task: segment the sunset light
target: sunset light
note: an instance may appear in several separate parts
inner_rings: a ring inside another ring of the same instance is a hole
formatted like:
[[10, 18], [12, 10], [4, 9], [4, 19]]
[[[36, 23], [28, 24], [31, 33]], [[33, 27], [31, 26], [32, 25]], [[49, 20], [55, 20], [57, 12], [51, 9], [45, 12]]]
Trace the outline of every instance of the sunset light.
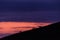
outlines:
[[45, 26], [50, 24], [52, 23], [47, 23], [35, 22], [0, 22], [0, 33], [15, 33], [21, 31], [31, 30], [33, 28], [38, 28], [40, 26]]

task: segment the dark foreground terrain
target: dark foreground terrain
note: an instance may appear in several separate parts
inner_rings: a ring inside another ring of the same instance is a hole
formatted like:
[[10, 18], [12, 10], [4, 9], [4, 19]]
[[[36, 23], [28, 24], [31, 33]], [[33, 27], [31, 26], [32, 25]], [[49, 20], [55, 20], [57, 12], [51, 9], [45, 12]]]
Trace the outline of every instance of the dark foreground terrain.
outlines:
[[19, 33], [5, 37], [1, 39], [0, 40], [56, 40], [54, 39], [58, 40], [60, 37], [60, 22], [58, 22], [44, 27], [34, 29], [27, 31]]

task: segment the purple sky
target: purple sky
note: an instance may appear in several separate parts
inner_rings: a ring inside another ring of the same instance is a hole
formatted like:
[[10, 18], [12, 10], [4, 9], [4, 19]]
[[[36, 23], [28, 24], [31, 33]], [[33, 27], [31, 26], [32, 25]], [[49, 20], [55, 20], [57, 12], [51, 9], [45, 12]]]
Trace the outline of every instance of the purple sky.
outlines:
[[[0, 21], [24, 21], [37, 22], [53, 22], [60, 21], [60, 1], [58, 0], [0, 0]], [[0, 37], [4, 35], [4, 34], [0, 34]], [[5, 34], [5, 35], [6, 35], [7, 34]]]
[[46, 22], [51, 21], [51, 22], [55, 21], [59, 21], [60, 19], [60, 11], [59, 13], [60, 9], [60, 5], [59, 7], [60, 3], [58, 0], [0, 0], [0, 21], [33, 21], [37, 22], [35, 21], [42, 22]]
[[55, 2], [59, 0], [1, 0], [0, 1], [25, 1], [23, 2], [28, 1], [26, 2], [30, 1], [34, 1], [39, 2], [37, 1], [48, 2], [54, 2], [55, 1]]

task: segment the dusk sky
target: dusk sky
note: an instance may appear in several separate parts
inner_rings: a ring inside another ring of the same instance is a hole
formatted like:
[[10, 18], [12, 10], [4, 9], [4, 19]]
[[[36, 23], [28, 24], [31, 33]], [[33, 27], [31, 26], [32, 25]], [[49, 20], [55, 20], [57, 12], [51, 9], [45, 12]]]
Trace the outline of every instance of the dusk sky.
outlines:
[[59, 6], [60, 2], [57, 0], [0, 0], [0, 21], [29, 21], [27, 22], [31, 21], [34, 22], [32, 21], [36, 22], [34, 21], [39, 22], [52, 22], [59, 21], [60, 19], [60, 14], [59, 10], [60, 12], [60, 7]]
[[[55, 22], [60, 21], [60, 1], [56, 0], [0, 0], [0, 37], [4, 36], [5, 35], [11, 34], [12, 33], [17, 32], [21, 30], [29, 30], [32, 28], [26, 29], [28, 28], [19, 28], [20, 27], [28, 27], [26, 26], [30, 27], [43, 26], [45, 26], [51, 23]], [[15, 29], [11, 29], [14, 27]], [[17, 29], [15, 28], [16, 27], [17, 27]], [[2, 29], [1, 30], [1, 28], [2, 28]], [[4, 33], [4, 34], [3, 35], [3, 33]]]

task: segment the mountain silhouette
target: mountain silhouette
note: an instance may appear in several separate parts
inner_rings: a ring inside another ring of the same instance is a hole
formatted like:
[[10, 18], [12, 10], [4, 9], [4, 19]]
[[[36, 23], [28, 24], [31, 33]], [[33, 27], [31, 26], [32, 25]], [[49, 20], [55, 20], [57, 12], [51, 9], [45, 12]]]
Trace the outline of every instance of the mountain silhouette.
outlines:
[[46, 26], [42, 27], [33, 29], [28, 31], [23, 32], [14, 34], [0, 39], [1, 40], [42, 40], [40, 39], [44, 40], [48, 40], [46, 39], [50, 40], [54, 40], [60, 38], [60, 22], [59, 22]]

